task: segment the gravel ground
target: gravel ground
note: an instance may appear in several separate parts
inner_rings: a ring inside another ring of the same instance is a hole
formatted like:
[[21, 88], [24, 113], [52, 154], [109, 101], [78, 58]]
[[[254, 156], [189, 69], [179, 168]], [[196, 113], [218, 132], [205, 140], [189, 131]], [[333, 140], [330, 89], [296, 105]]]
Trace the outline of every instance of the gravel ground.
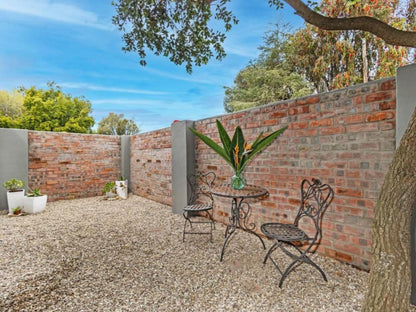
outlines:
[[[277, 286], [280, 275], [270, 262], [261, 264], [265, 253], [256, 237], [240, 230], [231, 240], [222, 263], [219, 260], [225, 228], [223, 224], [217, 224], [212, 244], [206, 235], [188, 235], [184, 244], [182, 238], [183, 216], [171, 214], [171, 207], [132, 195], [126, 200], [107, 201], [100, 197], [62, 201], [49, 203], [45, 211], [39, 214], [15, 217], [0, 214], [0, 311], [286, 311], [359, 311], [366, 291], [368, 274], [332, 259], [314, 255], [314, 260], [325, 270], [329, 281], [325, 283], [317, 271], [308, 265], [302, 265], [286, 279], [282, 290]], [[271, 245], [271, 241], [266, 241], [267, 248]]]

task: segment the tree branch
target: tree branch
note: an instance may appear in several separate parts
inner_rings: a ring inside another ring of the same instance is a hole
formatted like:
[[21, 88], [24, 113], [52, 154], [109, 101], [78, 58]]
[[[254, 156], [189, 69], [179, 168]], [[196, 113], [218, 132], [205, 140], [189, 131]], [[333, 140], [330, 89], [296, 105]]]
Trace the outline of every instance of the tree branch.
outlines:
[[299, 16], [300, 15], [306, 22], [325, 30], [360, 30], [369, 32], [384, 40], [388, 44], [409, 47], [416, 47], [416, 32], [399, 30], [375, 18], [366, 16], [346, 18], [334, 18], [326, 17], [313, 11], [311, 8], [306, 5], [300, 0], [283, 0], [293, 8]]

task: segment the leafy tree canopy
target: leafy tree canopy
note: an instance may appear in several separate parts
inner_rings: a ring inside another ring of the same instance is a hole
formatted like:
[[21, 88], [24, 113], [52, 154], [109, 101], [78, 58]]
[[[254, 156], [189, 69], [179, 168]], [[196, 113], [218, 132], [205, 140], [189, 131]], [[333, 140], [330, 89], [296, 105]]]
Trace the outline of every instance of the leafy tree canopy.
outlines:
[[[371, 34], [360, 31], [347, 30], [334, 32], [323, 30], [308, 23], [306, 27], [289, 34], [287, 25], [281, 28], [278, 24], [276, 29], [267, 33], [265, 39], [265, 45], [259, 48], [262, 52], [259, 59], [239, 72], [234, 81], [235, 85], [231, 88], [226, 87], [224, 103], [226, 111], [235, 111], [280, 100], [306, 95], [314, 92], [324, 92], [354, 84], [387, 77], [394, 76], [397, 67], [404, 65], [412, 61], [413, 56], [409, 48], [388, 45], [382, 40]], [[398, 0], [388, 1], [357, 1], [353, 6], [350, 1], [342, 0], [323, 0], [315, 7], [320, 12], [333, 16], [353, 16], [366, 13], [384, 20], [388, 20], [399, 27], [404, 24], [404, 14]]]
[[98, 123], [98, 127], [97, 132], [98, 134], [115, 135], [133, 135], [139, 133], [140, 130], [134, 121], [126, 119], [123, 114], [117, 114], [110, 112], [108, 116], [104, 118]]
[[227, 112], [240, 110], [269, 103], [278, 100], [285, 100], [290, 98], [303, 96], [311, 94], [311, 88], [309, 88], [307, 82], [299, 75], [295, 73], [290, 73], [282, 68], [270, 69], [260, 66], [250, 65], [238, 73], [234, 81], [235, 85], [230, 88], [225, 86], [225, 93], [224, 106]]
[[220, 60], [226, 55], [222, 45], [225, 39], [225, 34], [208, 25], [209, 19], [214, 19], [221, 23], [226, 31], [230, 30], [233, 24], [238, 22], [231, 11], [227, 10], [226, 5], [230, 0], [219, 0], [211, 7], [211, 1], [189, 0], [180, 0], [176, 1], [166, 0], [120, 0], [111, 3], [116, 7], [117, 15], [113, 17], [113, 23], [124, 33], [123, 38], [125, 45], [122, 50], [137, 52], [140, 58], [140, 64], [146, 65], [146, 50], [150, 50], [156, 55], [162, 55], [169, 58], [175, 64], [181, 65], [185, 63], [187, 72], [192, 73], [192, 67], [207, 64], [209, 59], [213, 57]]
[[279, 100], [285, 100], [291, 98], [304, 96], [312, 93], [313, 91], [310, 84], [299, 74], [291, 70], [287, 61], [286, 51], [288, 42], [288, 34], [282, 31], [278, 25], [275, 30], [266, 34], [265, 39], [265, 45], [259, 48], [262, 52], [257, 60], [254, 61], [238, 73], [237, 77], [235, 78], [233, 87], [225, 87], [224, 107], [227, 112], [236, 111], [266, 104]]
[[[146, 65], [147, 52], [151, 51], [156, 55], [162, 55], [169, 58], [173, 63], [178, 65], [185, 64], [187, 72], [191, 73], [193, 66], [200, 66], [206, 64], [213, 57], [220, 60], [226, 55], [223, 46], [226, 34], [238, 20], [227, 7], [229, 0], [137, 0], [116, 0], [111, 3], [115, 6], [116, 14], [113, 18], [113, 22], [123, 34], [124, 45], [123, 50], [138, 53], [141, 65]], [[290, 5], [307, 22], [325, 30], [358, 30], [373, 33], [388, 44], [411, 47], [416, 47], [415, 17], [415, 0], [405, 0], [400, 5], [390, 4], [399, 1], [379, 0], [335, 0], [344, 13], [347, 7], [351, 14], [321, 11], [314, 1], [308, 1], [309, 7], [301, 0], [268, 0], [271, 7], [281, 8], [285, 2]], [[390, 23], [389, 19], [382, 15], [373, 16], [367, 12], [373, 3], [382, 3], [384, 7], [392, 7], [402, 17], [397, 23], [396, 19]], [[209, 24], [210, 20], [216, 21], [215, 28]]]
[[[369, 33], [358, 31], [347, 30], [334, 32], [323, 30], [308, 24], [305, 28], [297, 31], [289, 39], [289, 49], [287, 55], [287, 60], [293, 70], [305, 76], [314, 86], [317, 92], [322, 92], [375, 79], [393, 76], [397, 67], [412, 61], [410, 50], [403, 47], [389, 45], [379, 38]], [[398, 0], [357, 1], [339, 0], [323, 0], [317, 8], [321, 12], [329, 16], [337, 17], [354, 16], [366, 14], [388, 21], [400, 28], [406, 25], [406, 15]]]
[[27, 129], [31, 130], [85, 133], [91, 132], [91, 128], [94, 124], [94, 119], [90, 116], [91, 112], [91, 105], [89, 101], [82, 97], [73, 97], [69, 94], [64, 94], [59, 87], [52, 82], [48, 84], [49, 89], [45, 90], [32, 87], [28, 89], [22, 87], [19, 91], [23, 98], [23, 105], [22, 109], [12, 116], [0, 113], [0, 126], [10, 128], [10, 127]]

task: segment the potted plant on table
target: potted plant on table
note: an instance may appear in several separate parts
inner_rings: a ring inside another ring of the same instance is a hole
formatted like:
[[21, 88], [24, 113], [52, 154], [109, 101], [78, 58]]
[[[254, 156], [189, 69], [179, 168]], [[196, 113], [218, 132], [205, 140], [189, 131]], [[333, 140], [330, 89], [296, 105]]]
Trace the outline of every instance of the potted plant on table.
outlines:
[[128, 180], [123, 177], [121, 175], [117, 181], [115, 181], [116, 189], [116, 193], [119, 197], [123, 199], [127, 199], [128, 195]]
[[44, 210], [46, 206], [47, 200], [47, 195], [41, 193], [39, 188], [34, 188], [24, 199], [24, 207], [23, 209], [25, 213], [31, 214], [40, 212]]
[[9, 214], [14, 214], [14, 210], [18, 207], [22, 208], [24, 205], [24, 195], [25, 189], [24, 191], [25, 182], [14, 178], [4, 183], [3, 185], [7, 190], [7, 198]]
[[103, 188], [103, 192], [104, 192], [107, 199], [116, 197], [116, 193], [115, 188], [116, 185], [114, 181], [110, 181], [112, 182], [107, 182]]
[[231, 186], [235, 189], [242, 189], [246, 183], [242, 173], [247, 164], [251, 158], [272, 142], [285, 131], [288, 127], [286, 126], [262, 138], [263, 132], [260, 133], [254, 142], [250, 144], [245, 140], [240, 126], [236, 127], [232, 140], [219, 120], [216, 120], [219, 135], [222, 145], [221, 146], [208, 137], [197, 131], [195, 129], [189, 128], [192, 132], [224, 159], [234, 170], [234, 174], [231, 180]]

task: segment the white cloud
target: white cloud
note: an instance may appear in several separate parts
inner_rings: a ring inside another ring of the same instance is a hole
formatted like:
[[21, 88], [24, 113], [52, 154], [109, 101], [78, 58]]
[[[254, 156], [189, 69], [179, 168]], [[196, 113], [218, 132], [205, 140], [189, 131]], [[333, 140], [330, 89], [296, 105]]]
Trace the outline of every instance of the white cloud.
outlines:
[[168, 94], [165, 92], [156, 91], [144, 90], [136, 89], [122, 88], [110, 87], [92, 84], [86, 83], [75, 83], [70, 82], [66, 83], [60, 83], [58, 84], [62, 87], [73, 89], [84, 89], [98, 91], [112, 92], [125, 93], [139, 94], [156, 95], [161, 95]]
[[39, 0], [35, 1], [31, 0], [20, 0], [18, 1], [0, 1], [0, 10], [39, 17], [40, 18], [53, 20], [58, 22], [81, 25], [106, 30], [113, 29], [105, 24], [100, 23], [97, 16], [94, 12], [84, 10], [74, 5], [48, 0]]

